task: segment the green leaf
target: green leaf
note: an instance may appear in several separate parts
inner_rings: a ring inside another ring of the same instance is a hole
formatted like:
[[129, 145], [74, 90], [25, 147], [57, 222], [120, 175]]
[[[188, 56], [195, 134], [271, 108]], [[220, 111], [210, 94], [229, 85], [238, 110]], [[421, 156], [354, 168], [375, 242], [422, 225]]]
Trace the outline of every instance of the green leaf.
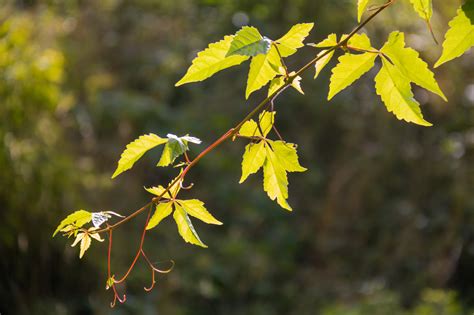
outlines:
[[248, 137], [261, 136], [261, 134], [259, 130], [258, 125], [253, 119], [249, 119], [251, 120], [246, 121], [239, 130], [239, 134], [243, 136]]
[[[353, 48], [364, 50], [375, 50], [372, 46], [369, 37], [364, 33], [357, 33], [352, 36], [348, 41], [347, 45]], [[348, 35], [346, 35], [342, 37], [344, 38]]]
[[251, 143], [246, 146], [242, 162], [242, 175], [240, 179], [239, 183], [243, 183], [249, 175], [256, 173], [263, 165], [265, 161], [266, 156], [265, 145], [264, 141], [261, 141], [257, 143]]
[[[335, 51], [333, 50], [326, 54], [327, 50], [323, 50], [317, 54], [318, 57], [324, 55], [324, 56], [315, 63], [315, 74], [314, 79], [316, 79], [325, 66], [328, 64], [334, 55]], [[312, 44], [311, 46], [320, 48], [324, 48], [333, 46], [337, 45], [337, 38], [336, 34], [330, 34], [327, 38], [317, 44]]]
[[441, 56], [434, 66], [436, 68], [445, 63], [462, 55], [472, 47], [474, 46], [474, 1], [468, 0], [464, 6], [458, 9], [456, 17], [449, 22], [450, 27], [445, 36], [445, 39], [443, 43], [443, 51]]
[[418, 52], [411, 48], [405, 46], [404, 34], [400, 32], [392, 32], [389, 37], [388, 41], [384, 45], [381, 50], [402, 73], [407, 79], [421, 87], [422, 87], [438, 95], [446, 101], [447, 101], [446, 97], [440, 88], [428, 66], [419, 56]]
[[425, 126], [431, 126], [432, 124], [424, 120], [419, 104], [414, 98], [414, 96], [411, 90], [410, 82], [397, 67], [393, 65], [382, 57], [382, 67], [375, 79], [376, 86], [375, 84], [377, 94], [381, 97], [388, 111], [394, 113], [399, 120], [403, 120]]
[[190, 219], [185, 211], [179, 204], [175, 203], [175, 210], [173, 214], [173, 217], [178, 227], [178, 231], [181, 236], [186, 242], [206, 248], [207, 247], [200, 239], [197, 233], [194, 228]]
[[[315, 63], [315, 72], [314, 79], [316, 79], [319, 75], [320, 73], [330, 61], [334, 55], [335, 51], [333, 50], [331, 51], [325, 55]], [[317, 56], [321, 56], [326, 53], [327, 50], [321, 50], [323, 51], [319, 52]]]
[[196, 58], [193, 60], [192, 64], [183, 78], [176, 83], [175, 86], [179, 86], [188, 83], [202, 81], [210, 77], [221, 70], [240, 64], [249, 58], [248, 56], [241, 56], [237, 55], [231, 56], [225, 56], [229, 50], [234, 37], [235, 36], [225, 36], [224, 39], [218, 42], [209, 44], [208, 48], [198, 53]]
[[282, 57], [287, 57], [295, 53], [296, 53], [297, 49], [304, 46], [303, 41], [307, 37], [314, 26], [314, 23], [301, 23], [293, 26], [286, 34], [276, 41], [279, 50]]
[[251, 57], [255, 56], [259, 54], [266, 54], [270, 48], [272, 42], [268, 39], [263, 37], [255, 27], [244, 26], [243, 28], [236, 33], [233, 39], [229, 50], [226, 55], [227, 57], [234, 55], [251, 56]]
[[284, 167], [281, 163], [278, 158], [268, 145], [265, 146], [266, 152], [266, 157], [263, 168], [264, 172], [264, 189], [271, 200], [277, 200], [277, 202], [281, 207], [290, 211], [292, 210], [286, 199], [288, 198], [288, 183], [287, 174]]
[[181, 155], [185, 152], [187, 148], [185, 148], [177, 141], [173, 141], [169, 140], [166, 144], [163, 150], [163, 152], [159, 161], [157, 165], [158, 166], [164, 167], [174, 163], [175, 159]]
[[420, 17], [428, 22], [429, 22], [432, 16], [433, 11], [432, 8], [432, 0], [410, 0], [413, 6], [414, 10], [418, 13]]
[[132, 168], [135, 162], [141, 158], [147, 151], [157, 146], [167, 142], [168, 140], [160, 137], [154, 134], [150, 134], [146, 135], [142, 135], [137, 139], [127, 145], [119, 160], [117, 168], [112, 176], [112, 179], [116, 177], [123, 172], [127, 170]]
[[162, 203], [158, 203], [155, 209], [155, 211], [148, 223], [146, 229], [148, 230], [153, 228], [159, 224], [162, 220], [171, 214], [173, 202], [166, 202]]
[[262, 111], [259, 116], [259, 123], [262, 134], [260, 134], [264, 137], [266, 137], [271, 130], [273, 125], [275, 121], [275, 115], [276, 115], [275, 111]]
[[240, 135], [248, 137], [255, 137], [253, 136], [261, 137], [265, 137], [270, 132], [275, 120], [275, 112], [262, 111], [259, 116], [259, 124], [257, 124], [252, 118], [243, 124], [239, 131]]
[[358, 0], [358, 22], [360, 22], [363, 15], [369, 2], [369, 0]]
[[172, 197], [170, 193], [168, 192], [164, 193], [166, 189], [163, 186], [159, 185], [159, 186], [147, 188], [145, 186], [145, 190], [152, 194], [156, 195], [157, 196], [162, 196], [165, 198], [171, 199]]
[[185, 211], [188, 214], [208, 224], [222, 225], [222, 222], [219, 221], [209, 213], [205, 207], [203, 202], [199, 200], [195, 199], [188, 200], [177, 200], [177, 202]]
[[64, 219], [62, 220], [58, 226], [53, 234], [53, 237], [61, 230], [68, 225], [74, 225], [74, 227], [79, 228], [88, 223], [92, 220], [92, 213], [84, 210], [78, 210], [69, 215]]
[[291, 172], [303, 172], [307, 170], [307, 169], [301, 166], [299, 162], [295, 144], [283, 142], [284, 141], [269, 141], [270, 145], [278, 159], [280, 163], [286, 171]]
[[349, 86], [367, 72], [374, 66], [374, 62], [378, 54], [373, 53], [353, 54], [346, 53], [346, 54], [338, 58], [339, 62], [337, 66], [332, 69], [332, 75], [330, 81], [330, 88], [328, 96], [328, 100], [332, 99], [335, 95], [344, 89]]
[[247, 81], [246, 94], [246, 98], [247, 100], [251, 93], [258, 90], [264, 86], [278, 74], [278, 69], [282, 66], [280, 58], [276, 50], [275, 46], [272, 46], [269, 51], [266, 55], [261, 54], [256, 56], [252, 58], [249, 72]]

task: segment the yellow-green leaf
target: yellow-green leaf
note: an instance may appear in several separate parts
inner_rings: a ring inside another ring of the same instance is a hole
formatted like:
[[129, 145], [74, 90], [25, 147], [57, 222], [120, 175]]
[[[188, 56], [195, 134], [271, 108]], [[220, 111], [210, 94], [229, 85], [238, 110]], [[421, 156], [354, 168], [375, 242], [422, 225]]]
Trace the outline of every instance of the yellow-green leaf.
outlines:
[[285, 81], [283, 76], [278, 76], [271, 80], [267, 96], [271, 96], [272, 95], [285, 84]]
[[296, 53], [297, 49], [304, 46], [303, 41], [309, 34], [315, 23], [301, 23], [293, 26], [286, 34], [276, 41], [279, 50], [282, 57], [287, 57], [295, 53]]
[[214, 217], [208, 211], [205, 207], [203, 202], [199, 200], [195, 199], [188, 200], [177, 200], [177, 202], [186, 212], [188, 214], [208, 224], [222, 225], [222, 223]]
[[307, 44], [310, 46], [320, 48], [326, 48], [331, 47], [337, 45], [337, 35], [333, 33], [329, 35], [328, 36], [328, 37], [320, 42], [316, 44]]
[[458, 9], [456, 17], [449, 22], [450, 27], [445, 36], [445, 39], [443, 43], [443, 51], [441, 56], [434, 66], [435, 68], [445, 63], [462, 55], [472, 47], [474, 46], [474, 1], [468, 0], [464, 6]]
[[278, 158], [268, 145], [265, 146], [266, 152], [266, 159], [263, 166], [264, 174], [264, 191], [266, 191], [268, 195], [271, 200], [277, 200], [277, 202], [281, 207], [290, 211], [292, 210], [286, 199], [288, 198], [288, 182], [287, 175], [285, 169], [281, 163]]
[[193, 60], [192, 64], [183, 78], [176, 83], [175, 86], [179, 86], [188, 83], [202, 81], [210, 77], [221, 70], [240, 64], [249, 58], [248, 56], [232, 55], [234, 56], [225, 56], [229, 50], [234, 36], [225, 36], [224, 39], [218, 42], [209, 44], [208, 48], [198, 53], [197, 57]]
[[259, 130], [258, 125], [253, 119], [249, 119], [251, 120], [246, 121], [239, 130], [239, 134], [243, 136], [248, 137], [261, 136], [261, 134]]
[[307, 170], [307, 169], [301, 166], [299, 162], [297, 153], [296, 149], [296, 145], [291, 143], [287, 143], [282, 141], [269, 141], [270, 145], [274, 152], [280, 163], [286, 171], [291, 172], [303, 172]]
[[179, 204], [175, 203], [175, 210], [173, 214], [174, 219], [178, 228], [178, 231], [181, 236], [186, 242], [206, 248], [207, 247], [200, 239], [192, 224], [192, 223], [188, 215], [185, 211]]
[[146, 191], [157, 196], [163, 196], [161, 197], [166, 198], [171, 199], [172, 198], [170, 193], [168, 192], [165, 193], [165, 189], [166, 190], [163, 186], [159, 185], [160, 186], [150, 187], [151, 188], [144, 187]]
[[433, 11], [432, 8], [432, 0], [410, 0], [413, 6], [414, 10], [418, 13], [421, 18], [429, 22], [432, 16]]
[[358, 22], [360, 22], [363, 15], [369, 2], [369, 0], [358, 0]]
[[324, 56], [315, 63], [315, 72], [314, 79], [316, 79], [324, 68], [330, 61], [334, 55], [335, 51], [333, 50], [327, 53], [325, 52], [328, 50], [322, 50], [322, 51], [318, 53], [318, 57], [324, 55]]
[[264, 86], [278, 74], [278, 70], [280, 66], [282, 66], [280, 58], [276, 50], [275, 46], [272, 46], [267, 54], [261, 54], [256, 56], [252, 58], [249, 72], [247, 81], [246, 94], [247, 100], [251, 93], [258, 90]]
[[419, 104], [414, 98], [414, 96], [411, 90], [410, 82], [397, 67], [393, 65], [382, 57], [382, 67], [375, 79], [376, 86], [375, 84], [377, 94], [381, 97], [388, 111], [393, 113], [399, 120], [403, 120], [425, 126], [431, 126], [432, 124], [424, 120]]
[[237, 55], [250, 56], [255, 56], [259, 54], [266, 54], [271, 46], [271, 41], [268, 39], [263, 37], [255, 27], [244, 26], [243, 28], [236, 33], [233, 39], [229, 50], [226, 55], [227, 56]]
[[275, 111], [263, 111], [259, 116], [259, 123], [262, 134], [260, 134], [264, 137], [266, 137], [271, 130], [273, 125], [275, 121]]
[[[357, 33], [352, 36], [348, 41], [347, 45], [352, 48], [360, 49], [365, 50], [375, 50], [372, 46], [369, 37], [364, 33]], [[347, 36], [343, 36], [344, 39]]]
[[167, 139], [158, 136], [150, 133], [150, 134], [141, 136], [137, 139], [127, 145], [125, 150], [121, 155], [117, 168], [112, 176], [113, 179], [123, 172], [127, 170], [132, 168], [135, 162], [141, 158], [146, 152], [155, 147], [162, 144], [167, 142]]
[[367, 72], [374, 66], [374, 62], [378, 54], [373, 53], [353, 54], [346, 53], [346, 54], [338, 58], [339, 62], [337, 66], [332, 69], [332, 75], [330, 81], [330, 88], [328, 96], [328, 100], [332, 99], [335, 95], [344, 89], [349, 86]]
[[159, 224], [162, 220], [171, 214], [173, 202], [166, 202], [162, 203], [158, 203], [155, 209], [155, 211], [148, 223], [146, 229], [148, 230], [153, 228]]
[[257, 143], [251, 143], [246, 146], [242, 162], [242, 175], [239, 183], [243, 183], [247, 178], [250, 175], [255, 173], [263, 166], [266, 156], [264, 141], [261, 141]]
[[388, 41], [384, 45], [381, 50], [403, 74], [407, 79], [421, 87], [422, 87], [438, 95], [446, 101], [447, 101], [446, 97], [440, 88], [434, 77], [434, 75], [428, 67], [427, 63], [420, 58], [418, 52], [411, 48], [405, 46], [404, 33], [398, 32], [392, 32], [389, 37]]
[[92, 218], [92, 213], [84, 210], [78, 210], [69, 215], [64, 219], [62, 220], [58, 226], [53, 234], [53, 237], [61, 230], [68, 225], [73, 225], [77, 228], [79, 228], [88, 223], [91, 222]]

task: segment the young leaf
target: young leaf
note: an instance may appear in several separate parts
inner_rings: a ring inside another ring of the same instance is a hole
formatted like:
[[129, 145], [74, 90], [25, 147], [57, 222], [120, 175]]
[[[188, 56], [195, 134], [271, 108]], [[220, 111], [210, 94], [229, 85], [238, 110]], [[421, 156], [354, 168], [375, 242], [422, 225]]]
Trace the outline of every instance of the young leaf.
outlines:
[[266, 54], [270, 48], [272, 42], [268, 39], [263, 37], [255, 27], [244, 26], [243, 28], [236, 33], [233, 39], [229, 50], [226, 55], [227, 56], [237, 55], [248, 56], [252, 57], [261, 54]]
[[256, 173], [263, 165], [265, 161], [266, 156], [265, 145], [264, 141], [261, 141], [257, 143], [251, 143], [246, 146], [242, 162], [242, 175], [240, 179], [239, 183], [243, 183], [249, 175]]
[[330, 88], [328, 96], [328, 100], [330, 100], [338, 93], [344, 89], [349, 86], [367, 72], [374, 66], [374, 62], [378, 54], [373, 53], [353, 54], [346, 53], [346, 54], [338, 58], [339, 62], [337, 66], [332, 69], [332, 75], [330, 81]]
[[432, 0], [410, 0], [413, 6], [414, 10], [418, 13], [420, 17], [428, 22], [429, 22], [432, 16], [433, 11], [432, 8]]
[[[372, 46], [369, 37], [364, 33], [356, 34], [354, 34], [348, 41], [347, 45], [353, 48], [364, 50], [375, 50]], [[343, 39], [348, 35], [345, 35], [341, 38]]]
[[186, 242], [206, 248], [207, 247], [200, 239], [197, 233], [194, 228], [190, 219], [185, 211], [179, 204], [175, 203], [175, 210], [173, 214], [173, 217], [178, 227], [178, 231], [181, 236]]
[[298, 157], [295, 145], [291, 143], [287, 143], [282, 141], [269, 141], [270, 145], [278, 159], [280, 163], [286, 171], [291, 172], [303, 172], [307, 170], [307, 169], [303, 167], [299, 164]]
[[222, 225], [222, 222], [219, 221], [209, 213], [205, 207], [203, 202], [199, 200], [195, 199], [188, 200], [178, 200], [176, 201], [185, 211], [188, 214], [208, 224]]
[[173, 134], [167, 134], [168, 140], [164, 148], [163, 152], [159, 161], [157, 165], [158, 166], [164, 167], [174, 163], [175, 159], [181, 155], [186, 151], [189, 150], [188, 146], [188, 142], [197, 143], [195, 144], [199, 144], [202, 142], [197, 138], [188, 136], [178, 137]]
[[411, 90], [410, 82], [397, 67], [393, 65], [382, 57], [382, 67], [375, 79], [376, 86], [375, 84], [377, 94], [381, 97], [388, 111], [394, 113], [399, 120], [403, 120], [425, 126], [431, 126], [432, 124], [424, 120], [419, 104], [414, 98], [414, 96]]
[[271, 200], [277, 200], [277, 202], [281, 207], [290, 211], [292, 210], [286, 199], [288, 198], [288, 181], [286, 172], [284, 168], [275, 154], [268, 145], [265, 146], [266, 152], [266, 157], [263, 168], [264, 172], [264, 191], [266, 191], [268, 195]]
[[240, 64], [249, 58], [248, 56], [235, 55], [231, 56], [226, 56], [230, 48], [234, 36], [225, 36], [224, 39], [218, 42], [209, 44], [208, 48], [198, 53], [197, 57], [193, 60], [192, 64], [183, 78], [176, 83], [175, 86], [179, 86], [188, 83], [202, 81], [210, 77], [221, 70]]
[[276, 49], [273, 45], [269, 51], [266, 55], [261, 54], [256, 56], [252, 58], [249, 72], [247, 81], [246, 96], [247, 100], [250, 94], [264, 86], [278, 74], [277, 69], [281, 66], [281, 61]]
[[364, 13], [369, 2], [369, 0], [358, 0], [358, 22], [360, 22], [363, 14]]
[[75, 240], [71, 246], [71, 247], [75, 247], [80, 241], [80, 249], [79, 258], [81, 259], [85, 253], [89, 248], [91, 244], [91, 238], [95, 239], [98, 241], [103, 242], [103, 240], [98, 233], [94, 233], [94, 232], [97, 228], [93, 227], [86, 230], [88, 231], [78, 233]]
[[472, 47], [474, 46], [474, 0], [468, 0], [464, 6], [458, 9], [456, 17], [449, 22], [450, 27], [445, 36], [445, 39], [443, 43], [443, 51], [441, 56], [434, 66], [436, 68], [445, 63], [462, 55]]
[[58, 226], [53, 234], [53, 237], [61, 230], [68, 225], [73, 225], [77, 228], [79, 228], [88, 223], [91, 222], [92, 218], [92, 213], [84, 210], [78, 210], [69, 215], [64, 219], [62, 220]]
[[132, 168], [135, 162], [141, 158], [147, 151], [157, 146], [167, 142], [168, 140], [160, 137], [154, 134], [150, 134], [146, 135], [142, 135], [137, 139], [127, 145], [125, 150], [121, 155], [117, 168], [112, 176], [112, 179], [116, 177], [123, 172]]
[[259, 130], [258, 124], [252, 119], [251, 119], [247, 121], [246, 121], [239, 130], [239, 134], [246, 137], [262, 136]]
[[[322, 70], [330, 61], [334, 55], [334, 50], [330, 51], [329, 53], [325, 54], [327, 50], [322, 50], [322, 51], [318, 53], [318, 57], [324, 55], [324, 56], [315, 63], [315, 74], [314, 79], [316, 79], [319, 75]], [[317, 44], [311, 44], [311, 46], [321, 48], [329, 47], [337, 45], [337, 38], [336, 34], [330, 34], [327, 38]]]
[[160, 203], [156, 206], [154, 214], [153, 214], [148, 223], [146, 229], [148, 230], [153, 228], [159, 224], [163, 219], [170, 215], [172, 211], [172, 207], [173, 203], [171, 202], [163, 202], [165, 203]]
[[440, 96], [443, 100], [447, 101], [446, 97], [440, 88], [434, 77], [434, 74], [429, 70], [428, 66], [419, 56], [418, 52], [411, 48], [405, 46], [404, 33], [398, 32], [392, 32], [389, 37], [388, 41], [384, 45], [381, 50], [402, 73], [408, 80]]
[[248, 137], [255, 137], [253, 136], [261, 137], [265, 137], [270, 131], [274, 123], [275, 119], [275, 112], [263, 111], [259, 116], [259, 124], [257, 124], [252, 118], [243, 124], [239, 131], [240, 135]]
[[164, 198], [171, 199], [172, 197], [170, 193], [168, 192], [164, 193], [165, 189], [166, 190], [163, 186], [159, 185], [159, 186], [147, 188], [145, 186], [145, 190], [152, 194], [156, 195], [157, 196], [161, 196]]
[[293, 26], [286, 34], [276, 41], [279, 50], [282, 57], [287, 57], [295, 53], [296, 53], [297, 49], [304, 46], [303, 42], [305, 38], [309, 35], [309, 33], [314, 26], [314, 23], [301, 23]]
[[269, 96], [268, 97], [272, 95], [280, 88], [285, 84], [284, 76], [278, 76], [271, 80], [267, 96]]

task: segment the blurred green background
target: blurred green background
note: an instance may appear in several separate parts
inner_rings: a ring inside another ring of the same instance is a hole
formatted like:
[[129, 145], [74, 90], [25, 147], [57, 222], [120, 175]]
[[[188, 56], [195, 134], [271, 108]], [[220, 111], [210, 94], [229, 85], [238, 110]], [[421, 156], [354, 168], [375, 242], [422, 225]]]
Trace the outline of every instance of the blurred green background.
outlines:
[[[298, 143], [302, 163], [310, 171], [290, 176], [290, 201], [295, 211], [289, 214], [268, 199], [261, 186], [261, 173], [242, 185], [238, 184], [244, 141], [228, 142], [203, 160], [187, 177], [196, 185], [184, 195], [202, 199], [224, 226], [207, 226], [196, 221], [195, 226], [209, 250], [183, 243], [170, 218], [149, 234], [145, 245], [151, 259], [165, 265], [171, 258], [177, 263], [172, 273], [159, 277], [156, 289], [148, 294], [142, 289], [150, 283], [149, 269], [140, 264], [126, 283], [127, 303], [110, 310], [111, 292], [104, 290], [106, 278], [106, 244], [95, 243], [82, 261], [66, 239], [50, 237], [60, 220], [75, 209], [110, 210], [128, 214], [150, 199], [142, 187], [167, 183], [176, 170], [155, 169], [160, 150], [151, 152], [131, 170], [112, 182], [110, 176], [125, 145], [140, 134], [153, 132], [163, 136], [169, 132], [180, 135], [188, 133], [203, 139], [202, 149], [239, 120], [265, 95], [261, 92], [244, 101], [245, 80], [248, 64], [226, 71], [202, 83], [175, 88], [174, 83], [184, 74], [196, 52], [249, 23], [271, 38], [277, 38], [297, 22], [317, 23], [307, 42], [317, 42], [333, 32], [340, 34], [350, 31], [356, 23], [356, 0], [192, 0], [0, 0], [0, 314], [195, 314], [449, 315], [470, 314], [474, 306], [474, 60], [472, 52], [434, 71], [450, 102], [415, 87], [415, 93], [433, 127], [425, 128], [401, 122], [387, 112], [373, 89], [373, 71], [330, 103], [326, 101], [330, 71], [326, 69], [318, 80], [312, 81], [313, 72], [303, 75], [304, 96], [289, 90], [277, 100], [277, 125], [287, 141]], [[406, 32], [408, 45], [418, 49], [431, 66], [441, 53], [423, 23], [405, 1], [400, 1], [364, 29], [378, 48], [393, 29]], [[117, 275], [123, 274], [134, 255], [144, 217], [123, 226], [114, 236], [113, 269]], [[434, 1], [433, 29], [440, 40], [460, 1]], [[307, 47], [287, 62], [292, 69], [302, 65], [316, 53]]]

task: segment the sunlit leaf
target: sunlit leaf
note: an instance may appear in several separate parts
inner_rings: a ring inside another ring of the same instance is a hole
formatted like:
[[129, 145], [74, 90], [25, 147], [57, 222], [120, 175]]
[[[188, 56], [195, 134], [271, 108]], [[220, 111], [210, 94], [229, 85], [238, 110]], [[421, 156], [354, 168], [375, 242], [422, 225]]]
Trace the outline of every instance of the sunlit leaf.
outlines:
[[266, 157], [266, 153], [264, 143], [265, 142], [261, 141], [257, 143], [251, 143], [246, 146], [242, 162], [242, 175], [240, 179], [239, 183], [243, 183], [247, 178], [250, 175], [255, 173], [262, 167]]
[[270, 96], [272, 95], [285, 84], [285, 78], [282, 76], [278, 76], [271, 80], [268, 92], [268, 96]]
[[433, 11], [432, 6], [432, 0], [410, 0], [413, 6], [414, 10], [418, 13], [421, 18], [429, 22], [432, 16]]
[[[375, 50], [372, 46], [369, 37], [364, 33], [357, 33], [352, 36], [348, 41], [347, 45], [351, 48], [353, 48], [363, 50]], [[345, 38], [345, 36], [342, 37]]]
[[374, 66], [374, 62], [378, 54], [372, 53], [354, 54], [346, 53], [346, 54], [338, 58], [339, 62], [337, 66], [332, 69], [332, 75], [330, 81], [330, 87], [328, 96], [328, 100], [332, 99], [335, 95], [344, 89], [349, 86], [367, 72]]
[[112, 176], [113, 179], [123, 172], [132, 168], [135, 162], [141, 158], [146, 152], [155, 147], [162, 144], [166, 143], [168, 140], [160, 137], [154, 134], [150, 134], [146, 135], [142, 135], [137, 139], [127, 145], [119, 160], [117, 168]]
[[252, 58], [250, 65], [250, 68], [247, 80], [246, 95], [247, 100], [251, 93], [258, 90], [264, 86], [278, 74], [278, 69], [282, 66], [280, 58], [276, 50], [275, 46], [272, 46], [267, 54], [263, 55], [263, 54], [258, 55]]
[[206, 248], [207, 247], [200, 239], [192, 224], [191, 220], [186, 212], [179, 204], [175, 203], [175, 210], [173, 214], [174, 219], [178, 228], [178, 231], [181, 236], [186, 242]]
[[392, 32], [390, 35], [388, 40], [381, 49], [384, 54], [389, 57], [390, 61], [401, 71], [408, 80], [438, 95], [446, 101], [447, 101], [446, 97], [440, 88], [428, 66], [419, 56], [418, 52], [411, 48], [405, 46], [404, 34], [400, 32]]
[[284, 36], [275, 41], [282, 57], [287, 57], [295, 53], [296, 53], [297, 49], [304, 46], [303, 42], [305, 38], [309, 35], [309, 33], [314, 26], [314, 23], [302, 23], [294, 25]]
[[363, 15], [369, 2], [369, 0], [358, 0], [358, 22], [360, 22]]
[[159, 224], [162, 220], [171, 214], [172, 210], [172, 202], [164, 202], [162, 203], [158, 203], [155, 209], [155, 211], [149, 221], [146, 228], [148, 230], [153, 228]]
[[277, 202], [281, 207], [290, 211], [293, 209], [290, 206], [287, 201], [288, 195], [288, 181], [286, 172], [283, 166], [278, 159], [278, 158], [268, 145], [265, 146], [266, 152], [266, 157], [263, 168], [264, 174], [264, 189], [268, 195], [271, 200], [277, 200]]
[[203, 202], [199, 200], [195, 199], [188, 200], [178, 200], [176, 201], [185, 211], [188, 214], [208, 224], [222, 225], [222, 222], [219, 221], [209, 213], [205, 207]]
[[474, 0], [468, 0], [464, 6], [458, 9], [456, 17], [449, 22], [449, 29], [446, 34], [443, 44], [443, 51], [441, 56], [434, 66], [435, 68], [445, 63], [462, 55], [472, 47], [474, 46]]
[[231, 43], [229, 50], [226, 55], [227, 56], [237, 55], [250, 56], [255, 56], [259, 54], [266, 54], [270, 48], [272, 42], [268, 39], [263, 37], [255, 27], [244, 26], [243, 28], [236, 33]]
[[398, 68], [383, 58], [382, 61], [382, 67], [375, 79], [376, 86], [375, 84], [377, 94], [380, 95], [388, 111], [393, 113], [399, 120], [403, 120], [425, 126], [431, 126], [432, 124], [424, 120], [419, 104], [414, 98], [409, 81]]
[[92, 213], [84, 210], [78, 210], [69, 215], [64, 219], [62, 220], [58, 226], [53, 234], [53, 237], [61, 230], [68, 225], [72, 225], [77, 228], [81, 227], [86, 224], [92, 221]]
[[[330, 61], [334, 55], [335, 52], [336, 51], [332, 50], [326, 54], [327, 50], [323, 50], [318, 53], [317, 57], [324, 56], [315, 63], [315, 73], [314, 80], [318, 77], [320, 73], [323, 69]], [[320, 48], [324, 48], [333, 46], [337, 45], [337, 38], [336, 34], [330, 34], [327, 38], [317, 44], [312, 44], [311, 46]]]
[[286, 171], [293, 172], [303, 172], [307, 170], [307, 169], [301, 166], [299, 162], [297, 153], [296, 149], [296, 145], [291, 143], [287, 143], [282, 141], [271, 141], [270, 143], [272, 148], [280, 163]]
[[221, 70], [240, 64], [249, 58], [248, 56], [232, 55], [234, 56], [225, 56], [229, 50], [234, 36], [225, 36], [224, 39], [218, 42], [209, 44], [208, 48], [198, 53], [197, 57], [193, 60], [192, 64], [183, 78], [176, 83], [175, 86], [179, 86], [188, 83], [202, 81], [210, 77]]

